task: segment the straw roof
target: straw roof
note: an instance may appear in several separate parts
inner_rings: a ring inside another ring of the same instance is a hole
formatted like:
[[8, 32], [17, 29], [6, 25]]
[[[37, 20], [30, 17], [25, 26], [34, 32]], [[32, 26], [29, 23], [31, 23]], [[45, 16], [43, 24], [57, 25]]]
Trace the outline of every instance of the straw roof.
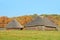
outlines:
[[35, 18], [30, 22], [25, 25], [25, 27], [32, 26], [46, 26], [53, 27], [57, 27], [57, 25], [50, 20], [48, 18], [44, 17], [43, 18], [39, 16], [38, 16]]
[[40, 25], [44, 25], [43, 20], [40, 16], [38, 16], [35, 18], [30, 22], [25, 25], [26, 26], [35, 26]]
[[58, 26], [54, 23], [54, 22], [50, 20], [46, 17], [43, 18], [44, 24], [45, 26], [56, 27]]
[[23, 26], [15, 19], [12, 20], [12, 21], [7, 24], [6, 28], [23, 28]]

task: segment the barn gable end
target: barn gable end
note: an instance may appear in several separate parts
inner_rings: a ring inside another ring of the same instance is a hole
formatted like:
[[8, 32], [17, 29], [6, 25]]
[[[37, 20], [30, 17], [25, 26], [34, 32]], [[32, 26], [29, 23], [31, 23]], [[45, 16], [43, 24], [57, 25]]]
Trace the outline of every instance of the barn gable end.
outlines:
[[15, 19], [12, 20], [12, 21], [7, 24], [6, 29], [20, 29], [24, 27]]

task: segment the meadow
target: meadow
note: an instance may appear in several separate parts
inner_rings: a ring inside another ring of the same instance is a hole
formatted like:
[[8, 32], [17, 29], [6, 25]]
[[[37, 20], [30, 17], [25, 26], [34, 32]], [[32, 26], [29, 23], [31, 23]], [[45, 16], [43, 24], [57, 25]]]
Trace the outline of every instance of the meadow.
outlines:
[[60, 31], [38, 31], [26, 30], [0, 30], [0, 40], [60, 40]]

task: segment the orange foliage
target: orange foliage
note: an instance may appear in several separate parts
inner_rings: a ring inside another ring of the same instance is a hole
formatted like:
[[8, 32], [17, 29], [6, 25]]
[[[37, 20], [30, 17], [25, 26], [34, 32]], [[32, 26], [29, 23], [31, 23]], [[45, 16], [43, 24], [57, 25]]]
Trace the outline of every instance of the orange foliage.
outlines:
[[5, 27], [8, 23], [10, 20], [11, 19], [5, 16], [1, 16], [3, 17], [0, 17], [0, 27]]
[[[16, 17], [17, 21], [23, 25], [32, 20], [32, 17], [30, 16], [22, 16], [20, 17]], [[5, 27], [12, 19], [13, 21], [13, 18], [9, 18], [5, 16], [1, 16], [3, 17], [0, 17], [0, 27]]]
[[60, 17], [56, 16], [48, 16], [49, 19], [53, 21], [53, 22], [59, 26], [60, 26], [60, 18], [59, 20]]
[[22, 17], [17, 17], [17, 20], [23, 25], [32, 20], [32, 17], [30, 16], [20, 16]]
[[[13, 17], [16, 18], [17, 21], [23, 25], [31, 21], [32, 20], [32, 16], [22, 16], [18, 17]], [[9, 18], [5, 16], [1, 16], [3, 17], [0, 17], [0, 27], [4, 27], [14, 18]], [[54, 16], [46, 16], [56, 24], [59, 26], [60, 26], [60, 17]]]

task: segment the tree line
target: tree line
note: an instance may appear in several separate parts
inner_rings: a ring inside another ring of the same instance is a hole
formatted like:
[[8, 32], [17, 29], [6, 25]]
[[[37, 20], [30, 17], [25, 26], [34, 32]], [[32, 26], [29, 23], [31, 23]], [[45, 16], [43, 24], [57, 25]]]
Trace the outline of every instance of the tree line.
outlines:
[[10, 18], [6, 16], [1, 16], [0, 19], [0, 27], [5, 27], [8, 23], [14, 19], [15, 19], [20, 23], [23, 25], [24, 25], [32, 20], [34, 19], [32, 18], [35, 18], [37, 16], [43, 16], [48, 18], [53, 21], [53, 22], [59, 26], [60, 26], [60, 15], [56, 14], [45, 14], [37, 15], [39, 14], [35, 14], [31, 15], [27, 15], [15, 17], [12, 17]]

